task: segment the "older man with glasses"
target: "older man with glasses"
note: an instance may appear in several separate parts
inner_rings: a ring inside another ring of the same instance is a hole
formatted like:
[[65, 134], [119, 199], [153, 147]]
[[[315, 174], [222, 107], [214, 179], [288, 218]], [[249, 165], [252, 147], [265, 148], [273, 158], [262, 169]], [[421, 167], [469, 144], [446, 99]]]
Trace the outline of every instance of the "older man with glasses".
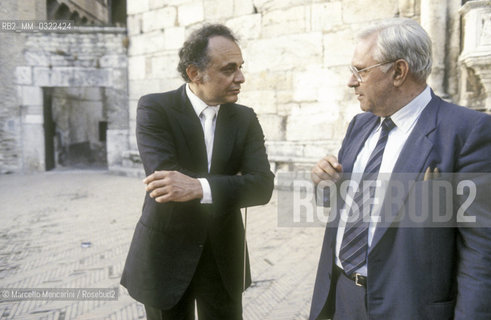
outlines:
[[[362, 32], [354, 52], [348, 86], [353, 89], [364, 113], [355, 116], [348, 128], [338, 156], [329, 155], [322, 158], [312, 170], [312, 180], [317, 185], [341, 186], [345, 182], [350, 186], [348, 196], [339, 196], [335, 202], [326, 196], [317, 200], [328, 206], [330, 202], [338, 204], [331, 208], [331, 215], [326, 230], [313, 296], [310, 319], [408, 319], [491, 319], [491, 233], [488, 225], [469, 224], [464, 227], [458, 223], [439, 228], [433, 224], [432, 218], [449, 215], [452, 221], [458, 221], [458, 207], [441, 207], [440, 194], [434, 194], [427, 208], [421, 209], [419, 199], [409, 196], [425, 189], [444, 174], [455, 176], [479, 172], [481, 178], [473, 181], [476, 194], [466, 213], [474, 216], [480, 221], [489, 221], [490, 210], [489, 197], [491, 162], [491, 116], [449, 103], [436, 96], [426, 82], [432, 66], [431, 39], [418, 23], [409, 19], [396, 18], [385, 21]], [[390, 188], [374, 181], [399, 179], [402, 175], [407, 184], [394, 200]], [[431, 218], [422, 224], [406, 224], [404, 213], [418, 214], [424, 211]], [[451, 195], [450, 205], [463, 200], [458, 192]]]

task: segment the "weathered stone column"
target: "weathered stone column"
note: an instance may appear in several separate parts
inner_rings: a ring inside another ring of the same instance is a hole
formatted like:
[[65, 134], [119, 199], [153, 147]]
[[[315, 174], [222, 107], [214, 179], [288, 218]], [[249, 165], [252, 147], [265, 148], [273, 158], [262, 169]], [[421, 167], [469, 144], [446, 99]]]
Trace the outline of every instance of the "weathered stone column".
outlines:
[[447, 0], [442, 1], [421, 1], [421, 24], [428, 33], [432, 40], [433, 44], [433, 66], [432, 71], [428, 80], [428, 83], [437, 94], [444, 97], [447, 96], [444, 85], [446, 48], [447, 36]]
[[485, 111], [491, 114], [491, 9], [491, 0], [478, 0], [466, 2], [460, 11], [463, 19], [463, 45], [462, 52], [459, 58], [460, 70], [461, 74], [460, 81], [460, 103], [468, 106], [474, 109]]
[[43, 126], [44, 121], [43, 114], [43, 92], [41, 87], [33, 86], [19, 86], [19, 99], [22, 103], [20, 108], [22, 139], [22, 172], [45, 171], [45, 149], [44, 136], [45, 134]]

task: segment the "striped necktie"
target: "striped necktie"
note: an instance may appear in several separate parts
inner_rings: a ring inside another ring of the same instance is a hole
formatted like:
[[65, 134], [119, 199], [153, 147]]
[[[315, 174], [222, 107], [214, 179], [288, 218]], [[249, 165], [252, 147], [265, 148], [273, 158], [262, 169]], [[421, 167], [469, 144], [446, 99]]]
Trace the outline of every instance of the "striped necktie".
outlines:
[[365, 169], [359, 186], [353, 198], [353, 202], [350, 209], [348, 217], [353, 217], [352, 221], [348, 220], [345, 229], [339, 255], [343, 267], [346, 274], [350, 275], [355, 271], [365, 264], [367, 255], [368, 245], [368, 239], [369, 219], [371, 208], [363, 208], [363, 202], [369, 193], [369, 199], [373, 198], [375, 191], [375, 184], [381, 164], [384, 151], [388, 138], [389, 132], [396, 126], [390, 118], [386, 118], [381, 125], [382, 129], [377, 143], [371, 154]]

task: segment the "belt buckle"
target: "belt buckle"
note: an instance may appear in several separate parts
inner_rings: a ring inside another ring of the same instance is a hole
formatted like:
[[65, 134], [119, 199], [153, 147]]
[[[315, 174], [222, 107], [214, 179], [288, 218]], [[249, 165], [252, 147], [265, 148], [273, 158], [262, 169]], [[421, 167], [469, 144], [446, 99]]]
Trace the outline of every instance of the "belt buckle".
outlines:
[[358, 286], [362, 287], [364, 286], [362, 282], [360, 281], [362, 281], [362, 277], [363, 277], [361, 274], [357, 273], [355, 273], [355, 284]]

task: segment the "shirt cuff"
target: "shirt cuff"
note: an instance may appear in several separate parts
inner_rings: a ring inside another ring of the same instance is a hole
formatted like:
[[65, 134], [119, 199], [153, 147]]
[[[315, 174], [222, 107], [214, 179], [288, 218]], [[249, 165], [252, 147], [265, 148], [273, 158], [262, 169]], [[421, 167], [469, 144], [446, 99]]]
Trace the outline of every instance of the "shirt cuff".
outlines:
[[208, 180], [204, 178], [198, 178], [198, 180], [200, 183], [202, 188], [203, 194], [203, 196], [200, 202], [200, 203], [205, 204], [209, 204], [213, 203], [212, 198], [211, 189]]

